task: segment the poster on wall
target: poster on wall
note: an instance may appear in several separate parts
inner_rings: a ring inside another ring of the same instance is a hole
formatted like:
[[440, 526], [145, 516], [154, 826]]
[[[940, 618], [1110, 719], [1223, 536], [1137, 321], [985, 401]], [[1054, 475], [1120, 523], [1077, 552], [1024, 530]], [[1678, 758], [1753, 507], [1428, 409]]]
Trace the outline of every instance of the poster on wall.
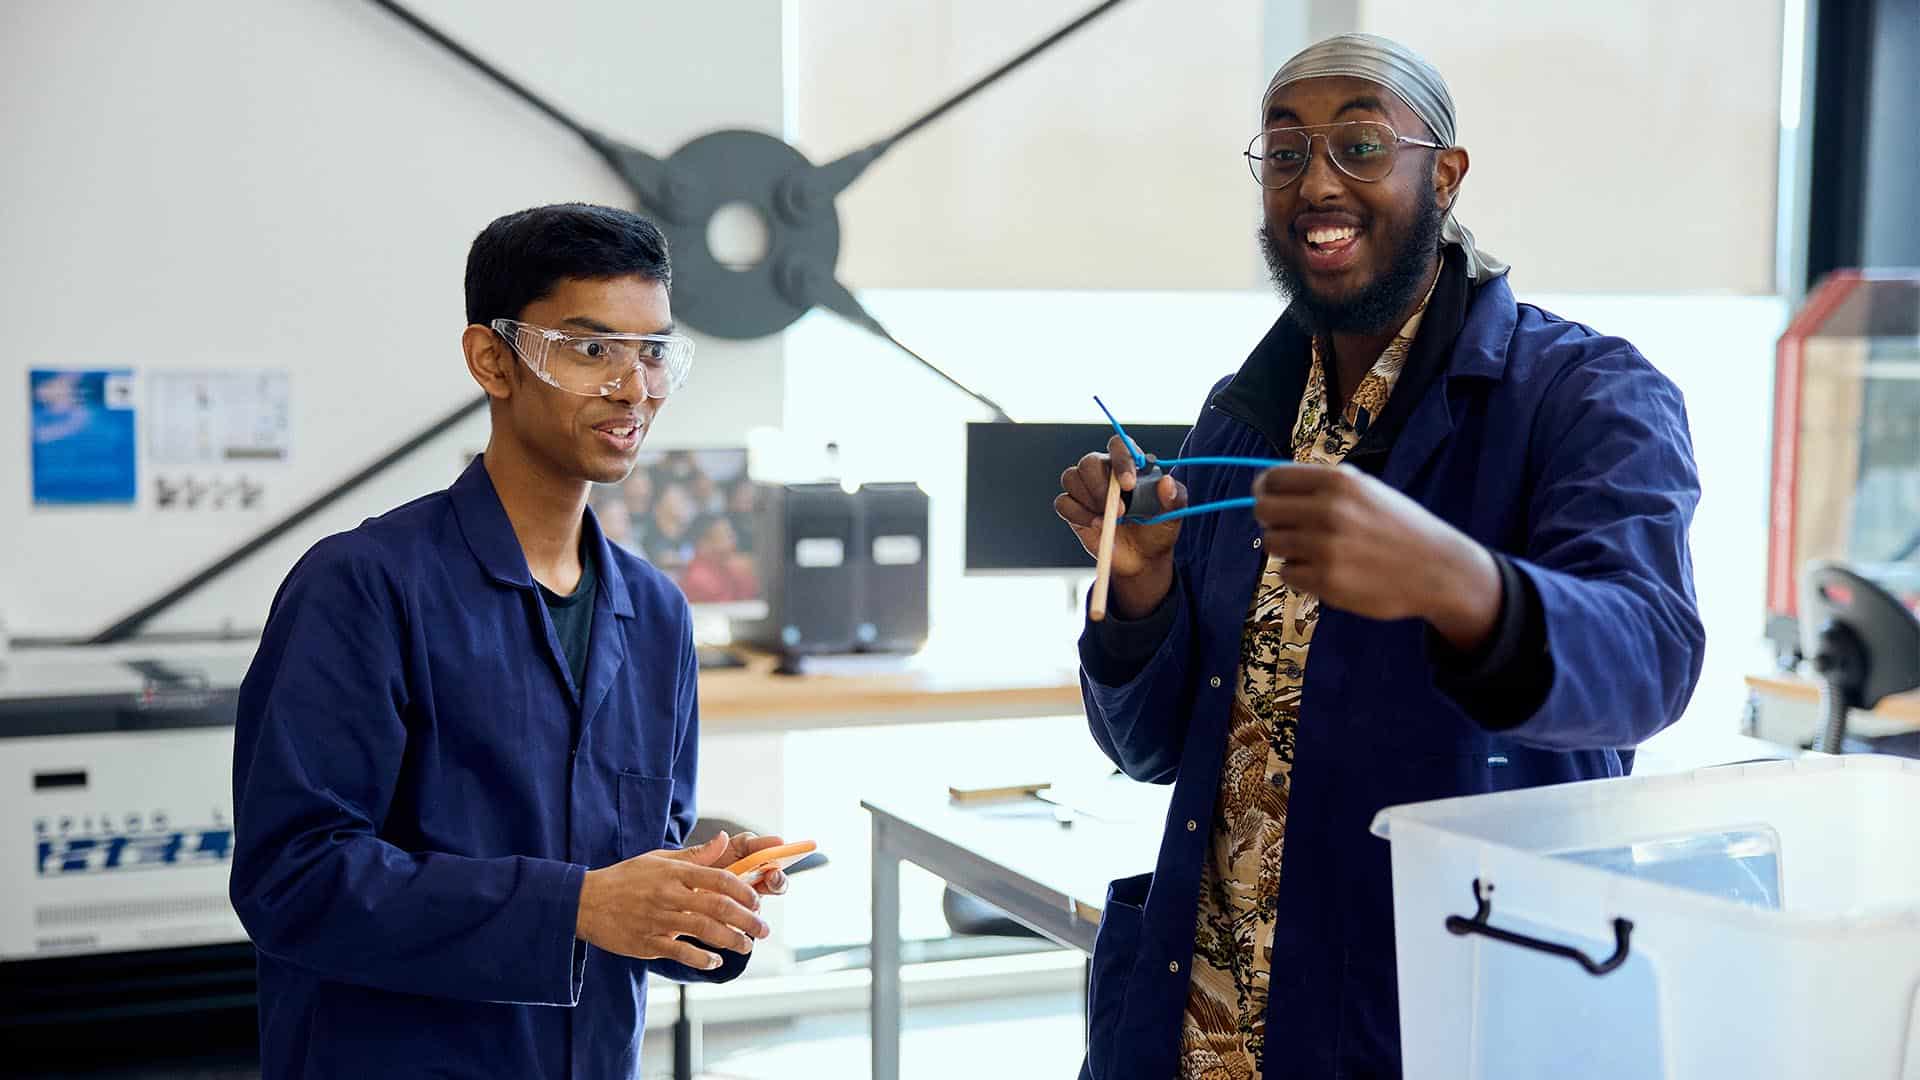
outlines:
[[134, 377], [132, 370], [34, 370], [29, 371], [32, 495], [35, 505], [64, 505], [133, 504], [137, 494]]
[[155, 466], [240, 465], [286, 462], [290, 452], [289, 375], [283, 370], [262, 369], [221, 371], [148, 371], [144, 376], [147, 386], [147, 422], [150, 459]]

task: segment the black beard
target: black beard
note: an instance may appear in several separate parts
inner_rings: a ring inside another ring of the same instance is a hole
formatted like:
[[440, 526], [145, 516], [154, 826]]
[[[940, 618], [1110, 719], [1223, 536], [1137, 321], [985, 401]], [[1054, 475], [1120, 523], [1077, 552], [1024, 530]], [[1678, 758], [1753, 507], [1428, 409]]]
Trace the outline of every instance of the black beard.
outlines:
[[1274, 286], [1288, 302], [1286, 312], [1312, 334], [1349, 333], [1376, 334], [1395, 329], [1393, 322], [1407, 314], [1425, 280], [1429, 257], [1438, 250], [1444, 217], [1431, 186], [1423, 184], [1417, 213], [1402, 237], [1378, 236], [1379, 240], [1393, 245], [1388, 270], [1345, 299], [1326, 298], [1313, 293], [1301, 268], [1293, 262], [1263, 224], [1257, 231], [1258, 241]]

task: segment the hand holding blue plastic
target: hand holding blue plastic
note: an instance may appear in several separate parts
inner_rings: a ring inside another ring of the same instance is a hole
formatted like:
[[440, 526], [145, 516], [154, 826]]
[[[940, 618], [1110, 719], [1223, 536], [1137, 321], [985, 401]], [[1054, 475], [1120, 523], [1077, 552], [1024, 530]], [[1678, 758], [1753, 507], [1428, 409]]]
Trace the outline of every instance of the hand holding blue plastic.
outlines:
[[[1202, 466], [1264, 469], [1292, 464], [1290, 460], [1217, 456], [1199, 456], [1188, 458], [1159, 459], [1144, 453], [1096, 394], [1094, 399], [1132, 455], [1136, 469], [1156, 468], [1166, 470], [1176, 468]], [[1124, 524], [1151, 525], [1202, 514], [1253, 507], [1253, 497], [1243, 497], [1190, 506], [1148, 516], [1130, 514], [1120, 518]]]

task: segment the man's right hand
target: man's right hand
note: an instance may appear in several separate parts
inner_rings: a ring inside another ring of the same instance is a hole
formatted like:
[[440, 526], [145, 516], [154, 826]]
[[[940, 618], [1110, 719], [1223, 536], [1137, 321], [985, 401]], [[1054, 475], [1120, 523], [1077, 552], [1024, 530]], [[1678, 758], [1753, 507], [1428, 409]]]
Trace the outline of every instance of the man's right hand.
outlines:
[[[1154, 611], [1169, 591], [1173, 576], [1172, 552], [1180, 530], [1179, 520], [1149, 526], [1121, 524], [1115, 532], [1110, 584], [1111, 607], [1122, 618], [1138, 619]], [[1136, 469], [1125, 442], [1117, 434], [1110, 439], [1107, 454], [1090, 453], [1060, 475], [1063, 493], [1055, 499], [1055, 511], [1073, 530], [1090, 555], [1098, 555], [1110, 469], [1118, 473], [1121, 493], [1131, 493], [1136, 483]], [[1177, 509], [1187, 504], [1187, 490], [1169, 474], [1161, 478], [1156, 494], [1164, 511]]]
[[738, 877], [715, 865], [728, 854], [729, 838], [723, 833], [696, 849], [652, 851], [586, 874], [581, 891], [576, 936], [606, 951], [635, 958], [673, 960], [699, 971], [721, 967], [722, 957], [682, 938], [743, 954], [751, 951], [754, 940], [766, 938], [771, 930], [755, 913], [760, 905], [755, 891]]

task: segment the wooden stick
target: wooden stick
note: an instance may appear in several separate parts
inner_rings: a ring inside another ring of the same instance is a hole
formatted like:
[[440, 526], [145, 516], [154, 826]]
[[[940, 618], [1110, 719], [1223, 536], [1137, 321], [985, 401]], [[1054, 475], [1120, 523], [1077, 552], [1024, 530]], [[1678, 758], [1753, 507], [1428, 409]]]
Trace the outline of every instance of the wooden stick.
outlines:
[[1120, 506], [1122, 500], [1117, 471], [1110, 466], [1110, 474], [1105, 506], [1102, 532], [1099, 540], [1096, 564], [1096, 576], [1089, 609], [1089, 620], [1096, 622], [1103, 621], [1106, 616], [1114, 545]]

